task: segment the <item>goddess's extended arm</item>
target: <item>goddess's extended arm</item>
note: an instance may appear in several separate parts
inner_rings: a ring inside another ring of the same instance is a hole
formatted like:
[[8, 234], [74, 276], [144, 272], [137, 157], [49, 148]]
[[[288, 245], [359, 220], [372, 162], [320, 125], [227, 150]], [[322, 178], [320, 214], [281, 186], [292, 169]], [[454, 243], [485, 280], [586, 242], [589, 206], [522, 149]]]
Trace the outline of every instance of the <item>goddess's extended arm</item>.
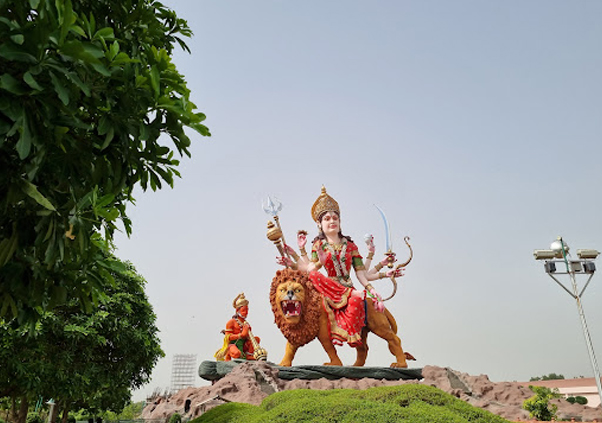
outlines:
[[[297, 232], [297, 241], [301, 256], [295, 257], [296, 263], [292, 263], [292, 260], [288, 260], [282, 257], [278, 257], [277, 260], [278, 263], [284, 266], [288, 266], [294, 269], [297, 269], [304, 272], [310, 272], [319, 269], [320, 265], [319, 262], [316, 263], [310, 260], [307, 253], [305, 249], [307, 232], [302, 230]], [[288, 246], [286, 247], [290, 250], [293, 250]]]
[[385, 266], [388, 264], [388, 258], [384, 258], [383, 260], [379, 262], [372, 268], [366, 272], [366, 276], [369, 281], [373, 281], [379, 279], [380, 279], [379, 274], [380, 270]]

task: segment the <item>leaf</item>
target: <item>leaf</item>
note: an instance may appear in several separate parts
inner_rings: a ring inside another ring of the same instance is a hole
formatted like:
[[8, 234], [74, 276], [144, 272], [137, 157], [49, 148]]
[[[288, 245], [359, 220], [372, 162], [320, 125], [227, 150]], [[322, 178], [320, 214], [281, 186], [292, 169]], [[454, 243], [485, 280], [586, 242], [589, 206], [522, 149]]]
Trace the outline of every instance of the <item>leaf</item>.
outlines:
[[[0, 120], [0, 135], [1, 135], [7, 134], [11, 127], [10, 123], [7, 122], [3, 120]], [[6, 138], [0, 138], [0, 147], [2, 146]]]
[[35, 63], [37, 62], [36, 58], [32, 55], [28, 53], [23, 51], [22, 48], [9, 43], [5, 43], [0, 46], [0, 56], [10, 61], [14, 61], [30, 63]]
[[50, 220], [46, 234], [43, 240], [43, 242], [47, 241], [53, 233], [54, 225], [54, 220]]
[[72, 25], [75, 21], [76, 17], [74, 16], [72, 4], [70, 0], [64, 0], [64, 5], [60, 30], [60, 35], [59, 44], [63, 43]]
[[101, 151], [108, 147], [113, 139], [115, 131], [113, 126], [111, 126], [108, 131], [105, 137], [105, 139], [100, 149]]
[[77, 209], [82, 209], [86, 207], [91, 203], [91, 199], [93, 196], [97, 187], [95, 187], [94, 190], [87, 193], [78, 201], [77, 205]]
[[77, 25], [72, 25], [70, 29], [70, 31], [82, 37], [86, 37], [86, 34], [84, 30], [81, 26]]
[[29, 0], [30, 7], [35, 10], [37, 9], [40, 2], [40, 0]]
[[54, 130], [54, 134], [57, 140], [57, 141], [61, 141], [63, 139], [64, 135], [68, 133], [69, 132], [69, 128], [64, 126], [55, 126]]
[[153, 170], [149, 169], [150, 181], [151, 189], [154, 191], [161, 188], [161, 183], [160, 179], [156, 173]]
[[191, 129], [192, 128], [200, 134], [204, 136], [211, 136], [211, 134], [209, 130], [205, 125], [198, 123], [195, 123], [190, 125]]
[[[111, 63], [114, 67], [115, 66], [125, 63], [140, 63], [140, 60], [136, 59], [131, 59], [126, 53], [120, 52]], [[146, 78], [140, 75], [136, 75], [136, 83], [137, 87], [139, 85], [139, 81], [145, 82]]]
[[106, 54], [108, 54], [107, 58], [112, 61], [118, 54], [119, 52], [119, 43], [116, 41], [114, 41], [111, 46], [109, 52]]
[[100, 63], [98, 59], [104, 56], [104, 52], [96, 45], [86, 42], [72, 40], [64, 43], [59, 50], [61, 54], [84, 62], [89, 64]]
[[24, 41], [24, 37], [23, 34], [16, 34], [11, 36], [10, 37], [10, 38], [14, 43], [18, 45], [22, 45]]
[[27, 158], [31, 150], [31, 137], [21, 135], [16, 145], [16, 149], [21, 160]]
[[40, 86], [35, 79], [32, 74], [28, 71], [23, 75], [23, 79], [32, 89], [40, 91], [43, 91], [43, 87]]
[[159, 98], [160, 90], [160, 74], [159, 70], [155, 64], [151, 68], [150, 75], [149, 73], [150, 79], [150, 83], [154, 93], [154, 98], [157, 99]]
[[91, 64], [93, 69], [97, 70], [96, 71], [104, 76], [108, 76], [107, 77], [111, 76], [111, 72], [101, 63], [97, 62], [99, 63], [93, 63]]
[[120, 212], [117, 208], [95, 208], [94, 212], [97, 215], [104, 218], [107, 221], [112, 221], [116, 220], [119, 216]]
[[106, 260], [104, 261], [99, 261], [98, 264], [108, 269], [118, 273], [122, 273], [126, 272], [127, 268], [125, 264], [122, 262], [118, 260]]
[[13, 316], [16, 316], [18, 313], [17, 307], [15, 302], [13, 298], [7, 293], [5, 293], [2, 307], [0, 311], [0, 316], [6, 316], [6, 313], [9, 306], [10, 306], [12, 313]]
[[113, 39], [115, 38], [113, 28], [109, 27], [105, 27], [100, 29], [94, 34], [93, 39], [103, 39], [101, 40], [109, 39]]
[[102, 197], [98, 199], [95, 205], [97, 207], [105, 207], [114, 201], [116, 195], [112, 194], [107, 194]]
[[18, 232], [13, 230], [11, 237], [7, 239], [3, 239], [0, 243], [0, 267], [4, 266], [12, 257], [18, 245]]
[[18, 80], [9, 74], [5, 73], [0, 78], [0, 88], [17, 95], [21, 95], [26, 93], [25, 89], [22, 86]]
[[84, 52], [88, 54], [92, 57], [96, 59], [100, 59], [100, 58], [104, 57], [104, 53], [102, 49], [98, 46], [94, 44], [87, 42], [83, 43], [82, 44]]
[[81, 80], [77, 74], [73, 72], [66, 73], [66, 77], [71, 80], [74, 84], [78, 86], [83, 93], [88, 97], [91, 95], [90, 87], [88, 85], [81, 81]]
[[169, 185], [169, 186], [173, 188], [173, 178], [172, 173], [168, 170], [163, 169], [159, 167], [156, 167], [155, 170], [160, 174], [164, 181], [166, 181]]
[[51, 211], [56, 211], [55, 207], [52, 204], [49, 200], [40, 193], [35, 185], [30, 182], [26, 180], [22, 179], [22, 191], [37, 202], [39, 204]]
[[61, 83], [53, 72], [50, 72], [50, 75], [53, 86], [60, 99], [63, 103], [64, 105], [68, 105], [70, 100], [69, 93], [65, 86]]

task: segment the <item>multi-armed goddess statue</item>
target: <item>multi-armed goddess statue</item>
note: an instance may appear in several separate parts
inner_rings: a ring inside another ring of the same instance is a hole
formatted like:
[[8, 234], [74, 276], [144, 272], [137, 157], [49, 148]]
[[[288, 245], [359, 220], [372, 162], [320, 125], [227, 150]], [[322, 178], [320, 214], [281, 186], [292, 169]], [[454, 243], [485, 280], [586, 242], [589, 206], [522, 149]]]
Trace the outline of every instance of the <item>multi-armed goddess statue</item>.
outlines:
[[[370, 282], [389, 277], [395, 284], [393, 295], [396, 291], [395, 277], [401, 277], [403, 268], [411, 261], [413, 254], [407, 236], [405, 240], [410, 250], [410, 258], [404, 263], [393, 267], [395, 255], [388, 246], [384, 259], [370, 268], [375, 249], [372, 236], [365, 237], [369, 252], [364, 262], [357, 246], [349, 236], [343, 235], [341, 228], [341, 213], [339, 205], [322, 187], [321, 193], [311, 208], [311, 213], [319, 232], [312, 242], [311, 253], [306, 252], [307, 231], [298, 231], [297, 236], [298, 254], [284, 242], [278, 216], [281, 207], [270, 200], [264, 209], [273, 216], [276, 223], [268, 222], [268, 238], [275, 243], [280, 254], [276, 262], [287, 268], [278, 272], [273, 280], [270, 298], [277, 323], [287, 339], [286, 353], [280, 365], [290, 366], [297, 348], [318, 337], [331, 361], [325, 364], [342, 365], [334, 347], [346, 343], [357, 349], [356, 367], [364, 365], [368, 348], [366, 342], [369, 331], [388, 341], [390, 350], [397, 360], [391, 367], [407, 367], [406, 359], [414, 359], [409, 353], [404, 353], [399, 339], [395, 320], [383, 304], [384, 300]], [[362, 289], [355, 288], [350, 275], [352, 267]], [[321, 267], [326, 271], [326, 275], [320, 272]], [[381, 272], [386, 265], [389, 270]]]

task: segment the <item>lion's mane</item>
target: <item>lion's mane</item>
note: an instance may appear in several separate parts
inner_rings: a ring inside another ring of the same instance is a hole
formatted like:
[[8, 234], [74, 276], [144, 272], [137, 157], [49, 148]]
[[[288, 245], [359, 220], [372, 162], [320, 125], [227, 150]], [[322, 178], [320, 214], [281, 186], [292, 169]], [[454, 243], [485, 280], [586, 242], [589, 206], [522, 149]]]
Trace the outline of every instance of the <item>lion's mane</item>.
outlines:
[[[302, 346], [308, 343], [317, 337], [319, 330], [319, 323], [321, 311], [321, 295], [313, 287], [306, 273], [296, 270], [288, 269], [278, 270], [272, 281], [270, 292], [270, 301], [275, 318], [275, 323], [289, 342], [293, 345], [298, 346]], [[277, 301], [277, 287], [282, 283], [291, 280], [299, 283], [305, 288], [305, 300], [302, 306], [302, 311], [300, 321], [296, 324], [289, 324], [283, 315]]]

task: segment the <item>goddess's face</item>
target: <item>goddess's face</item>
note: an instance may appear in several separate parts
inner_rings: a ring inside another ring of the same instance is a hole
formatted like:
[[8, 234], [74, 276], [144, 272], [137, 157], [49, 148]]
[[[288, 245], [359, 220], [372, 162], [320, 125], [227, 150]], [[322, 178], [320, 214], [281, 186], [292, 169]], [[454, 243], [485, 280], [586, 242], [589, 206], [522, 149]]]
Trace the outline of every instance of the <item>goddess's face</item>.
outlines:
[[248, 315], [248, 311], [249, 309], [247, 305], [243, 305], [245, 306], [239, 307], [237, 310], [237, 312], [241, 317], [246, 318]]
[[322, 217], [321, 221], [322, 231], [325, 233], [332, 233], [337, 234], [340, 230], [340, 220], [338, 214], [334, 212], [326, 212]]

